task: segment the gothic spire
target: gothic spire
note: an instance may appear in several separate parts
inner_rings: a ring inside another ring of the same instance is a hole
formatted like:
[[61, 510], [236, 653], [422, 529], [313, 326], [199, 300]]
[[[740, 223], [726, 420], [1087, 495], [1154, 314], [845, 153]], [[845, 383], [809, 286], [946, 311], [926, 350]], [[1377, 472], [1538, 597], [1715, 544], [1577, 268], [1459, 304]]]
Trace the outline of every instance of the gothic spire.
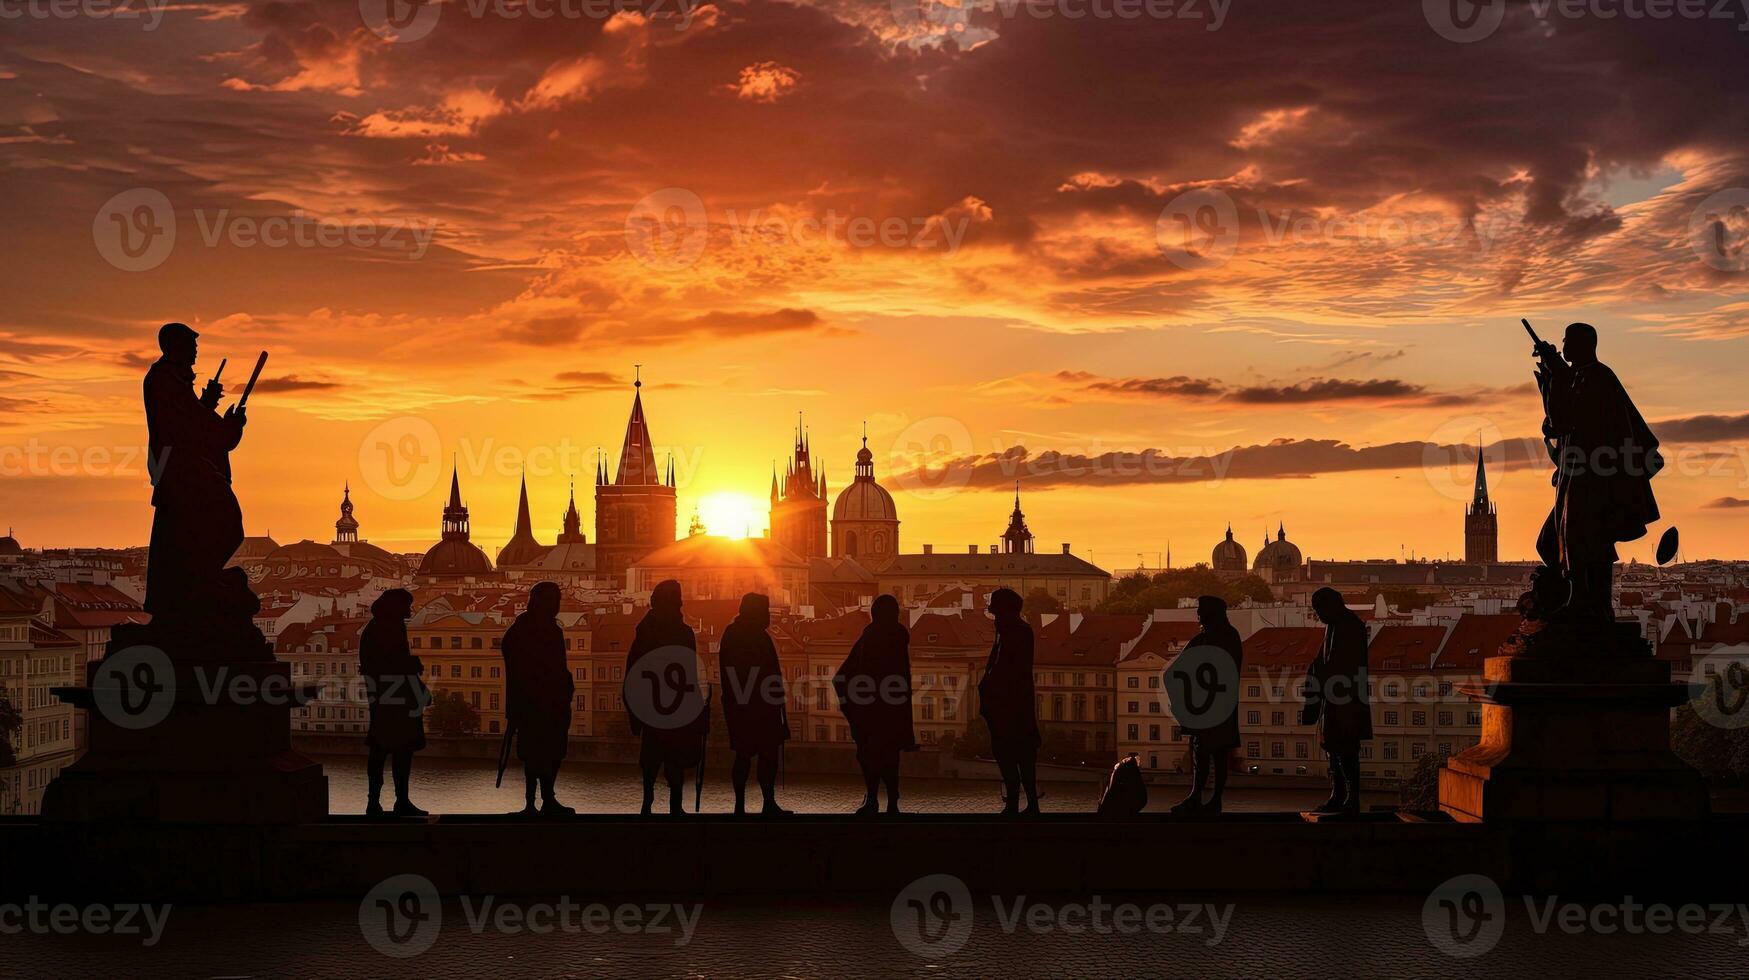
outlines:
[[634, 400], [624, 439], [615, 485], [657, 485], [661, 480], [641, 402], [641, 372], [634, 384]]

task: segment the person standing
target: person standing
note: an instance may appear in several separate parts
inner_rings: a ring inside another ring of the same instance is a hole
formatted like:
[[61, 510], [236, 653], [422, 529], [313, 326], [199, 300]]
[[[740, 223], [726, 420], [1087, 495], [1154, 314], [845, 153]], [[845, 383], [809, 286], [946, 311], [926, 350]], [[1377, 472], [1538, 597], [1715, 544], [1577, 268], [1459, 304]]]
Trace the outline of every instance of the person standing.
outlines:
[[1360, 814], [1361, 782], [1359, 762], [1361, 743], [1373, 737], [1367, 670], [1368, 630], [1356, 614], [1348, 609], [1338, 591], [1324, 586], [1313, 594], [1311, 602], [1315, 614], [1326, 625], [1323, 643], [1308, 672], [1307, 698], [1302, 714], [1302, 724], [1318, 723], [1321, 745], [1328, 755], [1332, 794], [1315, 812], [1356, 815]]
[[641, 739], [640, 758], [643, 780], [642, 815], [652, 814], [657, 774], [664, 774], [669, 790], [669, 813], [683, 815], [685, 770], [703, 765], [710, 709], [702, 694], [695, 633], [682, 616], [682, 589], [677, 581], [665, 580], [653, 588], [648, 613], [639, 623], [627, 656], [622, 689], [631, 733]]
[[896, 597], [886, 593], [873, 600], [871, 619], [833, 679], [833, 686], [857, 746], [857, 758], [865, 780], [866, 797], [857, 814], [867, 816], [879, 813], [878, 794], [881, 784], [886, 785], [888, 814], [900, 813], [899, 769], [901, 752], [917, 750], [912, 713], [912, 690], [908, 651], [909, 633], [900, 622], [900, 608]]
[[392, 811], [395, 816], [422, 817], [428, 814], [410, 801], [409, 786], [413, 753], [426, 747], [423, 714], [431, 699], [423, 679], [423, 661], [411, 653], [405, 626], [412, 613], [413, 595], [404, 589], [389, 589], [372, 604], [372, 618], [360, 635], [359, 672], [369, 704], [367, 777], [369, 797], [366, 814], [373, 817], [384, 815], [380, 802], [385, 762], [391, 759], [396, 801]]
[[525, 816], [534, 816], [537, 787], [543, 799], [539, 815], [549, 817], [574, 815], [575, 811], [557, 801], [555, 786], [560, 766], [567, 753], [575, 684], [565, 658], [565, 638], [557, 620], [563, 594], [555, 582], [540, 582], [530, 590], [527, 610], [515, 620], [503, 639], [507, 701], [506, 719], [517, 734], [517, 748], [525, 773]]
[[1004, 815], [1020, 814], [1019, 797], [1023, 789], [1027, 800], [1025, 814], [1039, 813], [1036, 773], [1037, 759], [1042, 740], [1037, 722], [1033, 668], [1035, 645], [1034, 629], [1022, 618], [1023, 599], [1016, 591], [1002, 587], [990, 594], [989, 607], [995, 621], [995, 638], [978, 687], [980, 711], [989, 729], [992, 751], [1004, 783]]
[[771, 621], [768, 596], [749, 592], [743, 597], [738, 617], [725, 629], [720, 646], [720, 662], [725, 695], [724, 714], [734, 754], [733, 773], [736, 815], [745, 813], [746, 782], [756, 758], [763, 803], [762, 813], [770, 817], [789, 814], [776, 803], [775, 788], [780, 754], [790, 735], [787, 716], [787, 692], [777, 652], [768, 631]]
[[[1205, 595], [1198, 598], [1197, 615], [1201, 628], [1167, 670], [1170, 677], [1166, 688], [1175, 694], [1174, 715], [1189, 738], [1193, 760], [1193, 778], [1188, 795], [1171, 809], [1173, 814], [1219, 814], [1228, 773], [1228, 754], [1240, 744], [1238, 689], [1242, 672], [1243, 656], [1241, 638], [1229, 621], [1226, 601], [1218, 596]], [[1213, 770], [1213, 793], [1206, 802], [1201, 799], [1202, 788]]]

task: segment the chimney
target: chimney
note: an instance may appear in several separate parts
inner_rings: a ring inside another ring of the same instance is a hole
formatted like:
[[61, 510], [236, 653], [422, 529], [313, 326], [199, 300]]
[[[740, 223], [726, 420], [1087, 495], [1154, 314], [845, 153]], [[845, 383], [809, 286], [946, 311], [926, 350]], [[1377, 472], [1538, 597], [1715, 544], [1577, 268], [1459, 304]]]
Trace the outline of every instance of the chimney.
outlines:
[[974, 544], [968, 546], [968, 555], [974, 555], [978, 554], [978, 547]]
[[1071, 554], [1071, 544], [1065, 541], [1062, 545], [1062, 552], [1065, 556]]
[[930, 544], [923, 544], [923, 555], [928, 556], [933, 554], [933, 546]]
[[991, 544], [989, 547], [989, 554], [995, 555], [1000, 553], [999, 546], [995, 544]]

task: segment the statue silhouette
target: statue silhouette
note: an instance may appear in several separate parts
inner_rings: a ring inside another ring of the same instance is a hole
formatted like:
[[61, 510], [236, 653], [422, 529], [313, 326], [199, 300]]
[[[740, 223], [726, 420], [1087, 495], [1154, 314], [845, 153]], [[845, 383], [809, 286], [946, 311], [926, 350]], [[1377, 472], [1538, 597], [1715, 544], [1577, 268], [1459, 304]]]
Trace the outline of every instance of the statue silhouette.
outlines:
[[155, 512], [148, 558], [146, 610], [153, 615], [152, 632], [158, 645], [182, 659], [271, 660], [271, 650], [251, 621], [259, 606], [241, 569], [225, 569], [244, 538], [242, 514], [232, 487], [229, 453], [240, 444], [247, 420], [245, 410], [234, 406], [221, 416], [216, 409], [225, 389], [215, 376], [197, 399], [192, 388], [198, 356], [198, 334], [182, 323], [167, 323], [159, 331], [160, 358], [150, 367], [142, 386], [149, 433], [149, 467]]
[[1367, 675], [1368, 630], [1363, 622], [1346, 606], [1339, 592], [1326, 586], [1314, 592], [1311, 602], [1315, 614], [1326, 625], [1323, 645], [1308, 670], [1306, 698], [1301, 717], [1302, 724], [1318, 723], [1321, 745], [1328, 755], [1332, 795], [1313, 812], [1356, 815], [1360, 812], [1361, 782], [1359, 761], [1361, 742], [1373, 738]]
[[[1220, 814], [1229, 769], [1228, 756], [1240, 743], [1237, 690], [1226, 692], [1207, 689], [1209, 679], [1224, 678], [1224, 683], [1235, 683], [1242, 673], [1243, 653], [1240, 635], [1228, 620], [1226, 601], [1218, 596], [1204, 595], [1198, 598], [1197, 616], [1202, 628], [1184, 648], [1222, 654], [1230, 662], [1217, 665], [1207, 678], [1187, 673], [1183, 682], [1196, 690], [1187, 690], [1187, 694], [1195, 703], [1209, 705], [1210, 711], [1196, 714], [1193, 721], [1182, 726], [1189, 739], [1193, 762], [1193, 778], [1188, 795], [1171, 809], [1174, 814]], [[1213, 791], [1207, 802], [1201, 799], [1202, 788], [1213, 770]]]
[[879, 813], [878, 794], [881, 783], [886, 785], [888, 814], [900, 813], [899, 766], [901, 752], [917, 750], [912, 717], [912, 694], [908, 651], [909, 633], [900, 622], [898, 600], [888, 593], [875, 598], [871, 608], [871, 620], [834, 676], [833, 686], [857, 746], [857, 759], [865, 780], [866, 798], [857, 813], [865, 816]]
[[775, 786], [783, 744], [790, 738], [787, 715], [787, 691], [774, 644], [767, 631], [771, 621], [768, 596], [750, 593], [743, 597], [738, 617], [724, 630], [720, 648], [720, 662], [725, 692], [724, 715], [735, 756], [733, 771], [736, 814], [744, 814], [746, 782], [756, 758], [765, 815], [787, 815], [775, 799]]
[[1019, 797], [1023, 788], [1027, 797], [1026, 814], [1039, 813], [1036, 767], [1041, 738], [1036, 716], [1033, 670], [1035, 640], [1033, 628], [1022, 618], [1023, 599], [1016, 591], [1002, 587], [991, 594], [988, 606], [995, 620], [995, 636], [978, 688], [980, 711], [988, 726], [993, 753], [1004, 784], [1004, 815], [1020, 814]]
[[[669, 814], [684, 814], [684, 781], [687, 768], [702, 768], [709, 723], [709, 708], [700, 695], [696, 636], [682, 615], [683, 604], [680, 584], [668, 579], [653, 588], [649, 611], [639, 623], [626, 660], [623, 688], [631, 733], [641, 737], [640, 760], [643, 778], [643, 815], [652, 814], [657, 774], [664, 775], [669, 788]], [[644, 717], [633, 707], [651, 700], [631, 688], [638, 663], [654, 656], [681, 677], [677, 685], [692, 685], [692, 690], [674, 690], [676, 710], [672, 725], [657, 716]]]
[[367, 741], [369, 752], [367, 767], [369, 794], [367, 816], [383, 816], [380, 800], [385, 760], [391, 758], [396, 801], [392, 812], [397, 816], [421, 817], [428, 814], [410, 801], [409, 784], [413, 753], [427, 746], [422, 717], [431, 697], [422, 677], [424, 669], [422, 660], [411, 653], [406, 631], [415, 598], [403, 588], [385, 591], [372, 606], [372, 618], [360, 635], [360, 671], [369, 704], [370, 723]]
[[518, 755], [523, 763], [525, 779], [525, 815], [534, 815], [537, 786], [542, 795], [541, 817], [564, 817], [576, 812], [557, 801], [554, 785], [562, 762], [567, 753], [575, 686], [565, 658], [565, 638], [556, 618], [560, 608], [561, 590], [554, 582], [541, 582], [531, 588], [527, 610], [517, 618], [503, 638], [508, 724], [516, 734]]
[[1537, 539], [1537, 551], [1544, 564], [1561, 571], [1568, 587], [1565, 608], [1556, 611], [1557, 617], [1586, 621], [1614, 622], [1611, 588], [1617, 543], [1639, 539], [1660, 516], [1650, 483], [1664, 465], [1657, 440], [1613, 371], [1597, 360], [1597, 332], [1590, 324], [1574, 323], [1567, 327], [1559, 355], [1552, 344], [1537, 339], [1533, 351], [1540, 364], [1534, 374], [1545, 405], [1543, 432], [1556, 468], [1553, 479], [1557, 497]]

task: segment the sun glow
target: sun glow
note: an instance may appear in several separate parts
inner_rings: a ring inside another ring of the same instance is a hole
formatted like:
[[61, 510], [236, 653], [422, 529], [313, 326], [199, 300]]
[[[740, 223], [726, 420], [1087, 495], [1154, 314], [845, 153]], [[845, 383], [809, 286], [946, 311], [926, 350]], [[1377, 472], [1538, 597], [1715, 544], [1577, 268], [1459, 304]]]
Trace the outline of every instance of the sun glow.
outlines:
[[764, 509], [752, 498], [739, 492], [724, 491], [707, 494], [698, 501], [698, 513], [707, 533], [737, 539], [743, 539], [752, 536], [764, 527], [765, 519]]

